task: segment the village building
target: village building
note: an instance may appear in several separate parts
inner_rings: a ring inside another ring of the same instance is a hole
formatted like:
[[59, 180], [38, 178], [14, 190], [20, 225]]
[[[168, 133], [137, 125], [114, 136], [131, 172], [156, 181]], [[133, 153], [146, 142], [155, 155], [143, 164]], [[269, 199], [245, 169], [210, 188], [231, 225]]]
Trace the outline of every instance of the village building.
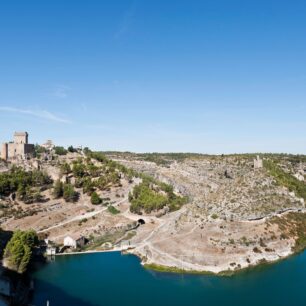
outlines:
[[81, 247], [85, 245], [85, 238], [83, 236], [76, 234], [77, 235], [74, 234], [67, 236], [64, 239], [64, 246], [74, 248]]
[[46, 143], [42, 144], [41, 147], [42, 147], [49, 151], [53, 150], [55, 146], [52, 141], [53, 140], [47, 140]]
[[2, 145], [1, 154], [1, 158], [4, 160], [22, 160], [30, 158], [34, 156], [35, 149], [34, 148], [34, 144], [29, 144], [28, 141], [28, 133], [26, 132], [15, 132], [14, 135], [13, 142], [3, 143]]
[[254, 158], [254, 169], [258, 169], [263, 168], [263, 160], [261, 159], [260, 158], [258, 154], [255, 160]]

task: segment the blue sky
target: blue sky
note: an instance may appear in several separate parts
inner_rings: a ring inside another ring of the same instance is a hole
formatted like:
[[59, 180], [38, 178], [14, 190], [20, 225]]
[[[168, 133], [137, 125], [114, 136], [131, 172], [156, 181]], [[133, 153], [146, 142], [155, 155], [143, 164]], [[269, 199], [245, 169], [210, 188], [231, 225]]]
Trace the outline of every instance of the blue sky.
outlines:
[[200, 0], [134, 0], [91, 1], [69, 0], [24, 1], [4, 0], [0, 2], [0, 141], [9, 140], [15, 130], [28, 130], [32, 142], [41, 143], [50, 138], [60, 145], [82, 145], [101, 150], [219, 153], [250, 152], [281, 152], [306, 153], [306, 0], [299, 0]]

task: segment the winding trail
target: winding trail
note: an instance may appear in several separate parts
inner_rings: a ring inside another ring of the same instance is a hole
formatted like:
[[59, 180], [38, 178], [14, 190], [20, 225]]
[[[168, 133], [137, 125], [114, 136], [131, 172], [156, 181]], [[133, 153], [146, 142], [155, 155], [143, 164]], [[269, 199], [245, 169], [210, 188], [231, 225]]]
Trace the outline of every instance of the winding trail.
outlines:
[[[72, 222], [79, 221], [85, 218], [90, 218], [99, 214], [107, 210], [107, 207], [105, 207], [101, 209], [96, 211], [90, 212], [76, 216], [70, 219], [59, 223], [48, 228], [38, 231], [38, 233], [41, 233], [46, 232], [55, 228], [57, 228], [70, 223]], [[111, 206], [117, 206], [123, 203], [129, 199], [127, 198], [125, 198], [120, 201], [116, 203], [115, 203]]]

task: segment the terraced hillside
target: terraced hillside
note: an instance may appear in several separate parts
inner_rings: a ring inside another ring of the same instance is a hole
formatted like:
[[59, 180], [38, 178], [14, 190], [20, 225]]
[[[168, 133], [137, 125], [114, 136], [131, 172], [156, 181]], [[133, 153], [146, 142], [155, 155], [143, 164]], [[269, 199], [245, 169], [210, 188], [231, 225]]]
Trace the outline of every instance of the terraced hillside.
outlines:
[[[273, 261], [286, 256], [292, 253], [298, 237], [294, 234], [289, 235], [284, 233], [284, 229], [277, 224], [270, 221], [276, 216], [285, 217], [291, 211], [299, 213], [304, 217], [305, 199], [292, 190], [292, 186], [306, 187], [305, 183], [295, 178], [296, 173], [300, 173], [306, 168], [303, 158], [299, 163], [294, 163], [286, 156], [268, 156], [264, 158], [264, 168], [254, 169], [253, 164], [253, 156], [190, 156], [170, 160], [169, 155], [165, 156], [166, 162], [156, 162], [143, 160], [143, 156], [133, 155], [125, 156], [112, 154], [112, 158], [129, 167], [150, 174], [163, 181], [173, 184], [176, 190], [184, 193], [189, 196], [190, 203], [174, 214], [163, 217], [164, 223], [143, 243], [138, 246], [133, 252], [142, 257], [144, 263], [172, 267], [178, 269], [210, 271], [216, 272], [239, 269], [265, 261]], [[294, 185], [285, 187], [280, 183], [280, 175], [276, 176], [266, 164], [267, 160], [275, 163], [280, 171]], [[140, 243], [142, 237], [135, 236], [135, 243]], [[290, 218], [294, 225], [294, 218]]]

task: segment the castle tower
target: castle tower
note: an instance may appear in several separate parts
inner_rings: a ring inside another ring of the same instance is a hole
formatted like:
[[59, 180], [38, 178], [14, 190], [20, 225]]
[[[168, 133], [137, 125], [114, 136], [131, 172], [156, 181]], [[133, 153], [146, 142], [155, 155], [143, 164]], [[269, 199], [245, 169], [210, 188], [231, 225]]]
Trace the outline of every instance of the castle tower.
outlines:
[[15, 132], [14, 135], [14, 143], [17, 144], [28, 144], [28, 133], [26, 132]]

